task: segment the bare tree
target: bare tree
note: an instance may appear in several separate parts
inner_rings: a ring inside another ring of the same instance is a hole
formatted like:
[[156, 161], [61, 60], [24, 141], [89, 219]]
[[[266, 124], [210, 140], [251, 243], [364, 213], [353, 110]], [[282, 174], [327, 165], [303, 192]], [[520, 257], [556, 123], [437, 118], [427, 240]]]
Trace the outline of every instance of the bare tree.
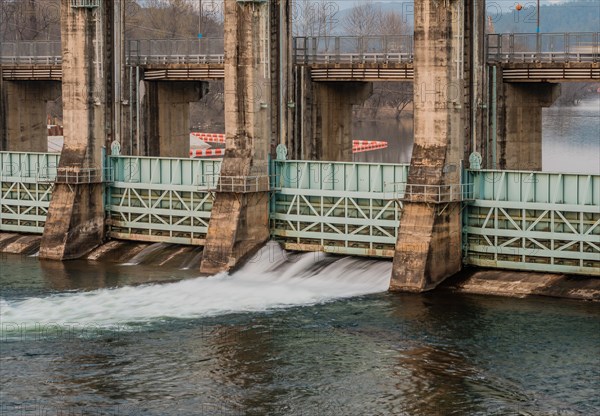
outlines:
[[386, 113], [388, 118], [391, 112], [396, 119], [400, 119], [403, 111], [413, 100], [413, 90], [412, 83], [400, 82], [381, 82], [374, 85], [372, 96], [364, 103], [362, 107], [367, 110], [370, 118], [377, 118], [380, 114], [380, 110], [387, 109]]
[[336, 29], [339, 24], [338, 15], [339, 9], [338, 4], [330, 0], [293, 0], [292, 7], [292, 28], [294, 36], [308, 36], [312, 37], [321, 36], [330, 36]]
[[600, 83], [576, 82], [562, 83], [561, 88], [561, 94], [556, 102], [556, 106], [574, 106], [580, 104], [581, 100], [585, 99], [585, 98], [596, 94], [600, 87]]
[[60, 39], [60, 0], [14, 0], [10, 1], [6, 0], [0, 0], [0, 36], [3, 41], [50, 40]]
[[378, 34], [382, 18], [382, 12], [380, 6], [376, 4], [371, 0], [366, 0], [359, 4], [357, 3], [349, 12], [344, 21], [343, 26], [346, 34], [357, 36], [365, 36]]
[[126, 10], [126, 29], [127, 37], [131, 39], [151, 39], [196, 38], [200, 33], [204, 37], [222, 37], [223, 33], [222, 10], [224, 0], [149, 0], [139, 1], [129, 0]]
[[378, 28], [377, 34], [384, 35], [409, 35], [411, 31], [409, 25], [405, 22], [403, 17], [401, 14], [394, 11], [390, 11], [381, 13], [381, 23], [377, 26]]

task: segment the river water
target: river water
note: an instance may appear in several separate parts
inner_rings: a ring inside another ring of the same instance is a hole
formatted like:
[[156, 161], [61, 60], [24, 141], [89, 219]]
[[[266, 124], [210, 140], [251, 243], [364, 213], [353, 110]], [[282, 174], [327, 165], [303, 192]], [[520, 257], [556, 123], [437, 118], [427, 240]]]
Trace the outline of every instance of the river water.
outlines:
[[511, 299], [451, 294], [403, 295], [386, 293], [392, 262], [327, 256], [313, 253], [290, 255], [271, 244], [235, 274], [198, 278], [193, 270], [104, 263], [72, 262], [65, 263], [43, 262], [34, 257], [5, 255], [0, 259], [1, 277], [0, 399], [2, 415], [400, 415], [593, 415], [600, 411], [600, 305], [556, 299]]
[[[558, 172], [600, 174], [600, 97], [592, 97], [582, 101], [579, 105], [572, 107], [552, 107], [543, 109], [542, 152], [542, 171]], [[353, 159], [358, 162], [364, 162], [409, 163], [413, 144], [413, 133], [412, 118], [407, 117], [397, 121], [356, 121], [353, 126], [354, 137], [358, 139], [388, 141], [388, 148], [355, 154]]]
[[[600, 415], [600, 304], [541, 298], [516, 299], [461, 295], [442, 292], [422, 295], [386, 294], [392, 262], [327, 256], [313, 253], [290, 255], [271, 244], [236, 273], [197, 278], [197, 251], [179, 266], [154, 267], [147, 257], [159, 256], [165, 245], [156, 245], [124, 264], [82, 262], [43, 262], [34, 257], [0, 255], [0, 415], [425, 415]], [[572, 109], [545, 109], [543, 169], [599, 173], [598, 100]], [[390, 140], [389, 149], [355, 155], [361, 161], [408, 162], [412, 145], [411, 121], [362, 123], [355, 126], [356, 138]]]

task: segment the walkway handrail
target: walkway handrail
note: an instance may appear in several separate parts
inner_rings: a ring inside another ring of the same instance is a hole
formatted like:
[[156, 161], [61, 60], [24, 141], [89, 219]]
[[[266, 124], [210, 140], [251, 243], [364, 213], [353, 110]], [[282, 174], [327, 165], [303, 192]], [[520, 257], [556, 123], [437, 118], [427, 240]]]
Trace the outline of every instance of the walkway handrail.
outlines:
[[[564, 33], [513, 33], [487, 34], [486, 39], [488, 62], [600, 62], [600, 32], [566, 32]], [[414, 51], [414, 42], [413, 35], [375, 35], [373, 36], [301, 36], [293, 38], [293, 55], [295, 64], [338, 63], [409, 63], [413, 61]], [[132, 65], [165, 64], [222, 64], [224, 60], [224, 38], [201, 38], [199, 39], [151, 39], [129, 40], [127, 44], [127, 64]], [[61, 40], [49, 41], [20, 41], [0, 43], [0, 64], [38, 64], [59, 65], [62, 60]]]
[[439, 185], [415, 184], [401, 182], [392, 184], [394, 190], [392, 194], [387, 196], [391, 199], [397, 199], [404, 202], [419, 202], [439, 204], [446, 203], [467, 201], [473, 199], [473, 183], [460, 183]]
[[574, 32], [570, 33], [515, 33], [493, 34], [487, 35], [488, 62], [598, 62], [600, 58], [599, 42], [600, 38], [600, 32]]
[[311, 36], [297, 37], [293, 38], [294, 62], [298, 64], [323, 63], [351, 63], [374, 62], [413, 62], [413, 35], [378, 35], [376, 36]]

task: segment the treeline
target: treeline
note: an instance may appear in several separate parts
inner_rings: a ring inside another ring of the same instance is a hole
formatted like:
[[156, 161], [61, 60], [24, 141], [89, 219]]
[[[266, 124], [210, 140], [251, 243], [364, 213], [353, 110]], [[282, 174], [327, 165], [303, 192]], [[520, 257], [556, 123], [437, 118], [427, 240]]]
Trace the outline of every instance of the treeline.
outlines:
[[[124, 0], [125, 6], [125, 30], [127, 39], [155, 39], [196, 38], [200, 33], [204, 37], [223, 37], [223, 0]], [[60, 40], [60, 0], [0, 0], [0, 40], [5, 41]]]

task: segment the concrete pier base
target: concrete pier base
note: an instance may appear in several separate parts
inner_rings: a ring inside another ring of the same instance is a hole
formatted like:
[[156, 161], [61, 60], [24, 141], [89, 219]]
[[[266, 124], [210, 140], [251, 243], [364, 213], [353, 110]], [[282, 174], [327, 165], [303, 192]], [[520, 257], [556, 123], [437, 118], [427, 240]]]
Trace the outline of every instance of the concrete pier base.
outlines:
[[144, 86], [141, 101], [143, 115], [141, 124], [142, 130], [141, 134], [143, 142], [142, 149], [142, 154], [148, 156], [175, 157], [189, 157], [190, 144], [189, 137], [190, 132], [189, 117], [189, 103], [199, 101], [208, 91], [208, 82], [174, 81], [176, 82], [143, 82]]
[[103, 184], [72, 185], [68, 184], [56, 184], [54, 189], [50, 208], [46, 222], [39, 255], [42, 258], [57, 260], [69, 260], [83, 257], [104, 241], [104, 217], [103, 194]]
[[499, 83], [497, 111], [497, 124], [498, 128], [496, 152], [497, 156], [497, 168], [509, 170], [542, 170], [542, 108], [551, 106], [560, 95], [560, 84], [548, 83]]
[[461, 267], [461, 236], [460, 203], [454, 203], [447, 206], [440, 206], [424, 203], [411, 203], [406, 205], [402, 218], [409, 219], [406, 224], [400, 227], [393, 264], [393, 277], [390, 284], [390, 290], [395, 291], [420, 292], [433, 289], [447, 277], [459, 271]]
[[221, 224], [229, 224], [229, 226], [219, 229], [215, 227], [209, 227], [207, 238], [207, 243], [204, 250], [200, 271], [204, 273], [213, 274], [231, 269], [242, 259], [258, 250], [269, 238], [269, 227], [268, 208], [269, 196], [268, 192], [246, 194], [224, 193], [219, 195], [213, 206], [211, 221]]
[[3, 150], [22, 152], [48, 152], [47, 115], [47, 101], [57, 99], [61, 94], [61, 83], [56, 81], [4, 81], [3, 89], [4, 113], [5, 120], [2, 124], [4, 125], [3, 139], [0, 141], [3, 145]]

